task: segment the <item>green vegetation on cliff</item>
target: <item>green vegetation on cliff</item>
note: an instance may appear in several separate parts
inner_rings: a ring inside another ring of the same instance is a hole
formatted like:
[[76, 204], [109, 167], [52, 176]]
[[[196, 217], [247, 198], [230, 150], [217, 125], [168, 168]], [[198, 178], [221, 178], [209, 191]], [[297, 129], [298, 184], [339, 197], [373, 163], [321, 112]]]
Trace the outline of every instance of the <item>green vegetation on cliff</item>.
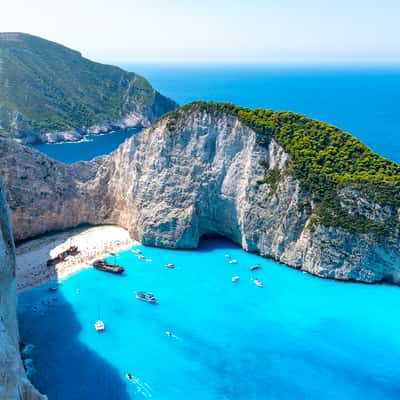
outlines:
[[134, 73], [128, 73], [117, 67], [96, 63], [82, 57], [80, 53], [55, 43], [30, 35], [18, 33], [0, 33], [0, 134], [4, 135], [32, 130], [42, 132], [73, 129], [78, 130], [108, 121], [119, 120], [133, 110], [142, 111], [150, 121], [176, 107], [175, 103], [157, 93], [145, 79]]
[[[219, 103], [198, 101], [187, 105], [169, 114], [169, 129], [174, 128], [179, 118], [189, 110], [202, 110], [236, 116], [240, 121], [254, 130], [258, 135], [259, 144], [267, 145], [272, 138], [282, 145], [290, 156], [290, 164], [288, 168], [300, 183], [303, 190], [308, 193], [312, 202], [316, 205], [313, 211], [314, 221], [328, 226], [339, 226], [354, 232], [369, 232], [380, 236], [393, 227], [389, 224], [377, 222], [359, 213], [354, 205], [351, 213], [342, 207], [339, 193], [345, 189], [358, 193], [382, 206], [400, 207], [400, 166], [374, 152], [351, 135], [329, 124], [308, 118], [300, 114], [289, 112], [275, 112], [265, 109], [250, 109], [239, 107], [229, 103]], [[270, 170], [267, 165], [264, 179], [260, 183], [268, 183], [275, 192], [280, 176], [279, 171]], [[391, 222], [395, 225], [395, 217]]]

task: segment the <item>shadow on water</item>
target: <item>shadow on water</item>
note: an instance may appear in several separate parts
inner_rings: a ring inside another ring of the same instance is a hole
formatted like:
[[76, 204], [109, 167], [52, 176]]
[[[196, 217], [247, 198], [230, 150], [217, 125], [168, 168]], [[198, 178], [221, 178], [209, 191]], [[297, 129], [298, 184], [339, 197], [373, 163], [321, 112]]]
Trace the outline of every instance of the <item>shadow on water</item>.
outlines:
[[[32, 355], [36, 372], [30, 377], [35, 386], [51, 400], [84, 400], [88, 399], [107, 400], [131, 400], [132, 396], [128, 394], [125, 380], [122, 372], [117, 370], [98, 354], [80, 341], [79, 337], [82, 327], [75, 315], [72, 307], [66, 300], [60, 291], [54, 292], [49, 291], [50, 284], [34, 289], [19, 296], [19, 313], [21, 340], [35, 346]], [[41, 321], [39, 328], [37, 321], [40, 317]], [[106, 331], [98, 335], [107, 335]], [[36, 291], [41, 291], [41, 297]]]

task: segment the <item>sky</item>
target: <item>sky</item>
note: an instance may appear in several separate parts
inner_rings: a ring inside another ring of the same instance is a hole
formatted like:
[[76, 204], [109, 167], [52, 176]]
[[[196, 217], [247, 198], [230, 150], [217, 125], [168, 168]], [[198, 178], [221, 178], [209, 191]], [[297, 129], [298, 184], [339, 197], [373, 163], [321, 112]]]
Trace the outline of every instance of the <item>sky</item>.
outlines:
[[400, 0], [191, 0], [1, 0], [0, 13], [0, 29], [4, 32], [25, 32], [58, 42], [82, 52], [85, 57], [104, 62], [185, 63], [400, 63]]

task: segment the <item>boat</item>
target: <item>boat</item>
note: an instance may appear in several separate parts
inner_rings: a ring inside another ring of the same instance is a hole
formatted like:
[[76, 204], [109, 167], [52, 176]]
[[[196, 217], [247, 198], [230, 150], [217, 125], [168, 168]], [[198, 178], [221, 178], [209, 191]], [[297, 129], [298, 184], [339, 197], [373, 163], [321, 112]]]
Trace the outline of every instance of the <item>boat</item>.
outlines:
[[99, 270], [102, 271], [117, 274], [121, 274], [124, 272], [124, 268], [118, 265], [109, 263], [107, 261], [103, 260], [97, 260], [92, 263], [94, 268]]
[[48, 260], [47, 261], [47, 266], [54, 266], [59, 263], [65, 261], [67, 257], [71, 256], [75, 256], [79, 254], [80, 252], [77, 246], [70, 246], [69, 248], [59, 254], [55, 257]]
[[233, 259], [229, 261], [229, 264], [236, 264], [239, 262], [235, 259]]
[[261, 267], [261, 265], [260, 264], [257, 264], [250, 266], [250, 271], [254, 271], [260, 269]]
[[263, 283], [257, 278], [256, 277], [253, 281], [255, 285], [259, 287], [263, 287]]
[[138, 258], [142, 260], [146, 259], [145, 258], [145, 256], [141, 254], [142, 255], [138, 255]]
[[175, 268], [175, 265], [172, 263], [168, 263], [163, 265], [166, 267], [169, 268]]
[[48, 290], [51, 292], [55, 292], [59, 289], [55, 286], [54, 287], [50, 287]]
[[155, 296], [150, 292], [137, 292], [136, 294], [136, 298], [143, 301], [153, 304], [157, 304], [157, 300]]
[[224, 254], [224, 257], [227, 258], [231, 258], [230, 254]]
[[132, 252], [132, 253], [136, 254], [140, 254], [143, 252], [139, 249], [135, 249], [131, 250]]
[[97, 332], [98, 331], [104, 331], [105, 329], [105, 325], [103, 321], [102, 320], [98, 320], [94, 325], [94, 326]]
[[232, 282], [234, 283], [239, 281], [240, 277], [238, 276], [233, 276], [231, 279]]

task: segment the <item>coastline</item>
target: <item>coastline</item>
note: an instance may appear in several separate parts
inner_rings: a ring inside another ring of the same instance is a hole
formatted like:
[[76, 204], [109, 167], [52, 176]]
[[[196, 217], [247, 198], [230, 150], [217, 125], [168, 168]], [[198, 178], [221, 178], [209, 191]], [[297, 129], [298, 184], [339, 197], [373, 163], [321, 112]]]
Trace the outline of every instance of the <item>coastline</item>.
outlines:
[[[16, 270], [17, 286], [17, 291], [20, 292], [39, 285], [53, 279], [61, 279], [78, 271], [86, 267], [96, 259], [105, 257], [111, 252], [121, 251], [130, 247], [137, 242], [131, 239], [129, 233], [123, 228], [113, 225], [104, 225], [93, 227], [82, 227], [46, 235], [42, 237], [30, 240], [21, 244], [16, 247], [16, 254], [17, 266]], [[80, 252], [77, 256], [70, 257], [54, 266], [47, 266], [47, 260], [54, 257], [71, 246], [77, 246]]]

